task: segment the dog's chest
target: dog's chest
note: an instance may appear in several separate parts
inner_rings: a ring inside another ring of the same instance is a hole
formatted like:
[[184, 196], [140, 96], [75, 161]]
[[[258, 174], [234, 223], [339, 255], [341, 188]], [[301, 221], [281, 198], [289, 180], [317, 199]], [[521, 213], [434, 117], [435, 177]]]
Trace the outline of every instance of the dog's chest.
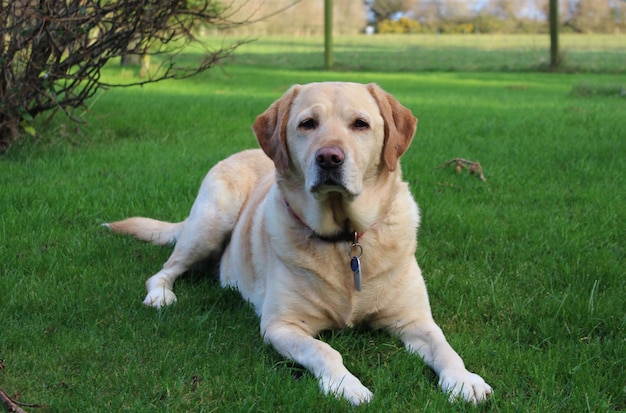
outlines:
[[[381, 302], [379, 295], [385, 291], [384, 279], [389, 271], [381, 271], [380, 260], [376, 260], [375, 257], [368, 257], [364, 254], [359, 257], [359, 269], [355, 268], [347, 246], [342, 250], [340, 255], [329, 254], [324, 261], [324, 265], [318, 265], [317, 271], [309, 274], [313, 293], [316, 297], [313, 301], [317, 303], [318, 309], [330, 323], [329, 327], [336, 328], [351, 327], [366, 321], [380, 310]], [[355, 282], [355, 270], [359, 271], [360, 280]]]

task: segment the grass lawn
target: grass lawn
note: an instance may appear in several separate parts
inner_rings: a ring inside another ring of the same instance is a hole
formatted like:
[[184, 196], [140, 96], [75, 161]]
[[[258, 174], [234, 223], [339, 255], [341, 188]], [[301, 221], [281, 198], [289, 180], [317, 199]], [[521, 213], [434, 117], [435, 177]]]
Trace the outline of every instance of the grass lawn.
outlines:
[[[426, 71], [529, 71], [544, 70], [548, 68], [550, 56], [549, 34], [505, 35], [492, 34], [450, 35], [415, 35], [338, 36], [334, 42], [334, 66], [336, 70], [399, 71], [405, 72]], [[562, 71], [626, 73], [626, 35], [588, 35], [562, 34], [559, 38], [560, 49], [563, 61]], [[322, 68], [324, 60], [324, 40], [316, 37], [264, 37], [242, 47], [237, 54], [236, 60], [240, 64], [251, 64], [272, 67], [279, 66], [309, 70]]]
[[[158, 311], [142, 306], [145, 279], [156, 272], [172, 251], [108, 233], [98, 224], [136, 214], [175, 221], [185, 218], [206, 170], [227, 154], [257, 145], [249, 127], [256, 116], [292, 84], [323, 80], [376, 81], [414, 111], [420, 120], [416, 138], [401, 164], [423, 213], [417, 256], [425, 275], [435, 318], [470, 369], [482, 375], [496, 390], [491, 401], [477, 409], [461, 403], [451, 407], [436, 386], [436, 378], [417, 356], [407, 355], [399, 341], [379, 331], [349, 330], [325, 334], [321, 337], [344, 355], [345, 365], [376, 394], [372, 403], [357, 410], [374, 412], [441, 411], [605, 412], [626, 410], [626, 317], [624, 269], [626, 265], [626, 100], [618, 95], [626, 80], [624, 75], [519, 73], [361, 72], [278, 69], [238, 64], [191, 79], [131, 89], [111, 89], [94, 98], [86, 127], [63, 122], [37, 123], [38, 137], [16, 145], [0, 159], [0, 172], [4, 177], [0, 202], [0, 320], [0, 387], [25, 403], [45, 404], [47, 412], [88, 411], [352, 411], [347, 402], [318, 394], [316, 379], [263, 344], [256, 316], [233, 291], [220, 290], [218, 283], [199, 271], [184, 276], [176, 283], [177, 305]], [[455, 156], [481, 162], [487, 181], [439, 167]], [[132, 73], [111, 68], [106, 75], [119, 80]]]

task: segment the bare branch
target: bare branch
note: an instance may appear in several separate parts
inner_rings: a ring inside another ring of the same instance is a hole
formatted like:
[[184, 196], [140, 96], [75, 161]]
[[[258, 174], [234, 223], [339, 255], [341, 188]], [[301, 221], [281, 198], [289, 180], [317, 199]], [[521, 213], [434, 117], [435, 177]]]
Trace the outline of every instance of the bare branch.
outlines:
[[22, 406], [27, 407], [37, 408], [44, 407], [40, 405], [20, 403], [11, 398], [4, 390], [0, 388], [0, 399], [9, 412], [20, 413], [28, 413], [20, 407]]
[[[216, 0], [113, 0], [104, 2], [99, 0], [0, 0], [0, 151], [17, 138], [19, 128], [43, 112], [53, 109], [61, 111], [73, 119], [72, 110], [82, 106], [102, 87], [142, 85], [169, 79], [183, 79], [203, 72], [216, 65], [233, 53], [242, 42], [210, 51], [195, 66], [181, 66], [176, 59], [190, 42], [199, 42], [192, 32], [201, 24], [221, 25], [234, 24], [228, 20], [226, 9]], [[128, 55], [164, 57], [162, 63], [147, 79], [122, 85], [101, 81], [101, 69], [112, 60]]]

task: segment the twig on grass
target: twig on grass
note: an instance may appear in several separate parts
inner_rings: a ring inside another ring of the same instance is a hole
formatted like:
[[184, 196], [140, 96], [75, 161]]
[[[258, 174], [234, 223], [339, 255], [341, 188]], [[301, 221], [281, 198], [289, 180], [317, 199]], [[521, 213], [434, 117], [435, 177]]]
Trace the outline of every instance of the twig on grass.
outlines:
[[487, 182], [483, 172], [482, 168], [479, 162], [472, 161], [461, 158], [454, 158], [444, 164], [441, 169], [444, 169], [453, 164], [456, 166], [454, 168], [457, 173], [459, 173], [464, 169], [468, 169], [470, 174], [472, 175], [476, 174], [482, 182]]
[[9, 412], [26, 413], [26, 411], [21, 408], [4, 390], [0, 389], [0, 398], [5, 406], [8, 410]]
[[0, 399], [5, 406], [9, 412], [20, 413], [28, 413], [20, 406], [36, 408], [44, 407], [45, 406], [34, 404], [27, 404], [18, 402], [12, 399], [4, 390], [0, 388]]

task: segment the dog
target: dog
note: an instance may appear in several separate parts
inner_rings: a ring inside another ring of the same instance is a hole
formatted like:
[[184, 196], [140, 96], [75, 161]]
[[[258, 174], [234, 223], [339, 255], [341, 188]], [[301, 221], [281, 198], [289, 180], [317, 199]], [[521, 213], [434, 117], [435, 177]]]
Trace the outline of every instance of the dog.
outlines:
[[139, 239], [160, 245], [175, 244], [173, 253], [159, 272], [147, 280], [146, 305], [158, 308], [176, 302], [176, 297], [172, 290], [175, 280], [193, 265], [220, 253], [219, 276], [222, 287], [234, 287], [254, 308], [260, 319], [261, 335], [283, 356], [303, 366], [317, 378], [322, 392], [345, 398], [354, 405], [369, 402], [374, 394], [343, 365], [341, 354], [315, 337], [323, 330], [338, 329], [364, 323], [375, 328], [383, 328], [401, 339], [409, 352], [416, 353], [438, 374], [440, 387], [453, 401], [460, 399], [476, 403], [486, 400], [493, 390], [479, 375], [469, 372], [432, 317], [426, 287], [415, 256], [419, 221], [419, 209], [402, 177], [399, 159], [411, 143], [417, 127], [417, 118], [395, 98], [376, 85], [338, 82], [324, 82], [293, 86], [258, 117], [252, 126], [260, 147], [235, 154], [215, 165], [205, 177], [187, 219], [177, 224], [137, 217], [106, 224], [113, 232], [130, 234]]

